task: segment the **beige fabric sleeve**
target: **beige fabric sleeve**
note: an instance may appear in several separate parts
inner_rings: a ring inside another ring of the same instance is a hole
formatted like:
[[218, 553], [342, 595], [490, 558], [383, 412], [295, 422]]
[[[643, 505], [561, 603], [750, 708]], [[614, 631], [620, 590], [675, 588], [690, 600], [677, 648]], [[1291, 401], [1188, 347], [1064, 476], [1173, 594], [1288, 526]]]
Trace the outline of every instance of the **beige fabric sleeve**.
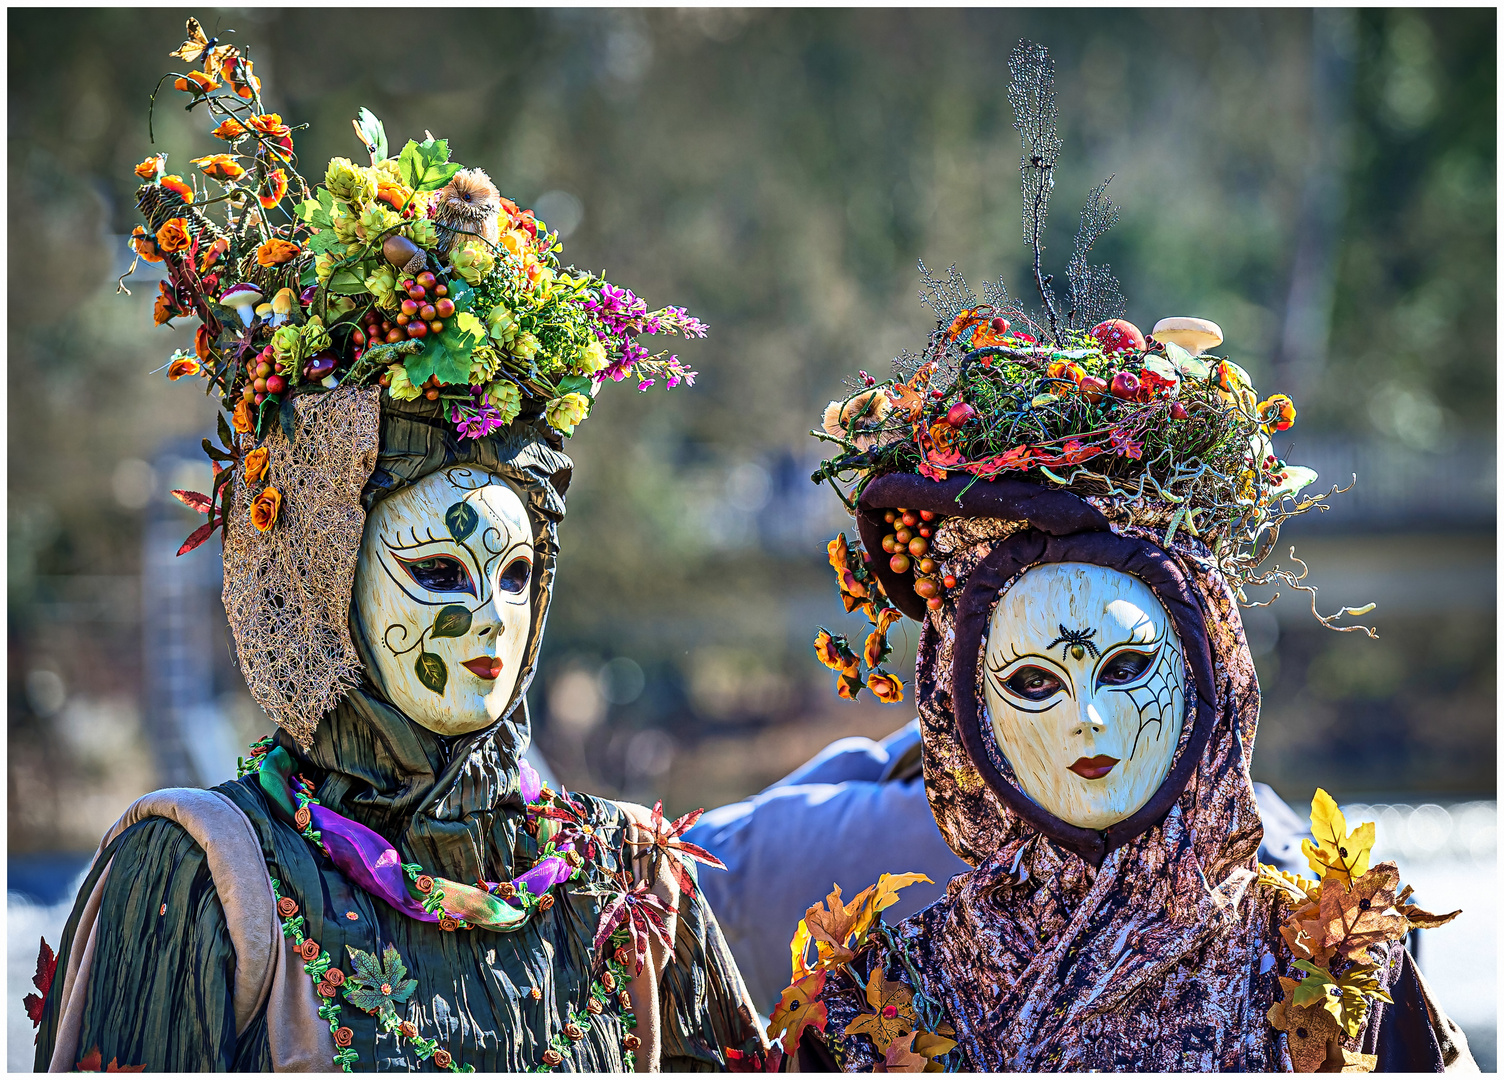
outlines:
[[1481, 1071], [1470, 1051], [1465, 1033], [1441, 1008], [1419, 967], [1415, 965], [1414, 972], [1431, 1021], [1431, 1025], [1442, 1053], [1443, 1064], [1445, 1072], [1477, 1073]]
[[[260, 841], [250, 820], [231, 800], [215, 792], [200, 789], [176, 788], [151, 792], [134, 802], [107, 832], [94, 859], [99, 860], [104, 848], [125, 830], [148, 817], [163, 817], [181, 826], [203, 849], [237, 958], [232, 998], [238, 1036], [266, 1006], [274, 1068], [278, 1071], [333, 1070], [334, 1045], [326, 1024], [318, 1018], [313, 988], [282, 934]], [[98, 914], [109, 871], [106, 867], [87, 900], [78, 925], [62, 985], [58, 1033], [49, 1067], [50, 1072], [74, 1071], [93, 955], [99, 932]]]

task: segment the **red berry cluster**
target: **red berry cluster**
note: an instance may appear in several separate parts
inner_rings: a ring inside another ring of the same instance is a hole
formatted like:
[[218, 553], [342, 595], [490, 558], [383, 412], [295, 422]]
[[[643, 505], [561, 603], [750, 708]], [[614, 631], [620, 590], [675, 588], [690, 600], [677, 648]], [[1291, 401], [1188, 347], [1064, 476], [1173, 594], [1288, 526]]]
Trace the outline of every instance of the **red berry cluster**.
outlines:
[[448, 298], [448, 286], [437, 279], [433, 272], [425, 271], [401, 283], [405, 294], [398, 313], [392, 319], [384, 320], [375, 312], [368, 314], [366, 321], [366, 332], [374, 338], [378, 332], [384, 342], [393, 343], [409, 339], [418, 339], [443, 332], [446, 320], [452, 317], [455, 309], [453, 301]]
[[242, 398], [260, 404], [269, 395], [280, 395], [287, 389], [287, 383], [282, 362], [275, 359], [273, 347], [269, 344], [246, 361], [245, 368], [248, 380], [242, 391]]
[[925, 599], [929, 608], [938, 610], [943, 604], [943, 590], [955, 588], [956, 580], [953, 575], [937, 576], [940, 567], [929, 554], [931, 538], [941, 519], [931, 511], [916, 511], [899, 508], [885, 512], [884, 519], [895, 531], [884, 535], [881, 544], [882, 550], [890, 555], [889, 566], [894, 573], [903, 574], [913, 569], [917, 571], [913, 587], [916, 594]]

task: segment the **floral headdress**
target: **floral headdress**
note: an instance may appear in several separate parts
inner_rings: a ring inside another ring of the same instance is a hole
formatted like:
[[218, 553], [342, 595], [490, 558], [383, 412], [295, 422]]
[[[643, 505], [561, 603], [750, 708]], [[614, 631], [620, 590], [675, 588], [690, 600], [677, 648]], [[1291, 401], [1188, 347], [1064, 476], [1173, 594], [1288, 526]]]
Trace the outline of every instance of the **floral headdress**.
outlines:
[[392, 153], [382, 122], [364, 108], [352, 124], [369, 164], [335, 157], [314, 181], [300, 174], [292, 126], [266, 108], [250, 56], [205, 35], [190, 18], [187, 43], [172, 55], [202, 68], [166, 75], [222, 151], [192, 159], [189, 178], [170, 173], [160, 152], [138, 164], [138, 207], [145, 219], [129, 240], [138, 258], [162, 264], [166, 272], [153, 313], [158, 325], [182, 318], [195, 320], [194, 348], [173, 353], [165, 367], [168, 380], [198, 377], [223, 403], [218, 445], [203, 441], [216, 473], [210, 493], [173, 492], [208, 519], [178, 550], [188, 552], [224, 530], [225, 604], [248, 689], [270, 716], [305, 746], [321, 716], [360, 680], [361, 664], [348, 627], [349, 601], [365, 514], [363, 494], [377, 467], [385, 422], [416, 414], [452, 460], [483, 459], [494, 442], [514, 469], [523, 461], [568, 476], [568, 460], [556, 450], [586, 416], [604, 382], [636, 379], [639, 390], [694, 382], [695, 374], [666, 351], [652, 352], [640, 342], [652, 335], [704, 336], [706, 327], [679, 307], [652, 310], [630, 291], [560, 263], [560, 238], [531, 212], [502, 196], [485, 172], [451, 161], [448, 143], [427, 133]]
[[[335, 388], [381, 386], [383, 398], [444, 402], [447, 419], [461, 438], [481, 438], [514, 424], [531, 425], [546, 437], [570, 436], [588, 413], [601, 383], [633, 378], [644, 391], [660, 380], [669, 388], [696, 378], [673, 354], [650, 351], [639, 339], [655, 334], [703, 337], [706, 326], [676, 306], [652, 311], [630, 291], [560, 263], [561, 242], [533, 213], [501, 195], [484, 171], [451, 161], [448, 141], [426, 135], [391, 154], [382, 122], [364, 108], [352, 123], [370, 164], [335, 157], [318, 183], [299, 174], [292, 127], [265, 108], [250, 58], [217, 42], [172, 54], [202, 61], [202, 69], [163, 77], [188, 98], [187, 111], [203, 110], [224, 151], [193, 159], [190, 178], [169, 173], [164, 153], [138, 164], [138, 206], [146, 220], [130, 237], [138, 259], [163, 263], [167, 273], [155, 306], [156, 323], [197, 319], [194, 349], [176, 352], [165, 367], [169, 380], [198, 375], [221, 398], [235, 432], [260, 442], [277, 422], [290, 430], [295, 399]], [[275, 507], [265, 508], [253, 521], [263, 531], [276, 523]], [[229, 440], [217, 460], [239, 459]]]
[[[1245, 586], [1280, 582], [1312, 594], [1304, 572], [1258, 568], [1275, 545], [1282, 524], [1347, 488], [1302, 496], [1318, 475], [1278, 458], [1269, 437], [1295, 424], [1295, 404], [1282, 393], [1260, 399], [1247, 372], [1231, 359], [1209, 353], [1224, 341], [1220, 327], [1206, 319], [1162, 318], [1148, 335], [1123, 317], [1127, 304], [1109, 267], [1086, 261], [1095, 243], [1119, 218], [1102, 182], [1089, 195], [1067, 268], [1068, 296], [1058, 298], [1041, 266], [1043, 228], [1061, 143], [1056, 131], [1052, 62], [1045, 48], [1023, 41], [1011, 56], [1009, 97], [1022, 140], [1023, 230], [1042, 307], [1030, 312], [999, 283], [986, 283], [978, 299], [954, 267], [938, 282], [921, 263], [922, 299], [939, 317], [922, 355], [901, 354], [886, 381], [861, 371], [843, 400], [830, 402], [814, 435], [835, 448], [812, 478], [830, 484], [853, 515], [864, 487], [880, 474], [915, 473], [938, 482], [957, 475], [975, 480], [1024, 479], [1091, 499], [1114, 519], [1160, 529], [1164, 546], [1185, 533], [1206, 545], [1217, 568], [1246, 603]], [[882, 555], [848, 544], [843, 533], [828, 548], [847, 610], [863, 609], [873, 624], [861, 659], [841, 637], [821, 627], [814, 646], [822, 662], [838, 672], [840, 696], [855, 697], [865, 682], [884, 701], [902, 700], [902, 683], [881, 668], [887, 628], [899, 617], [870, 566], [872, 558], [884, 558], [895, 575], [910, 575], [914, 592], [936, 610], [957, 583], [931, 555], [936, 514], [889, 510]], [[1335, 630], [1335, 618], [1371, 611], [1372, 605], [1316, 618]]]

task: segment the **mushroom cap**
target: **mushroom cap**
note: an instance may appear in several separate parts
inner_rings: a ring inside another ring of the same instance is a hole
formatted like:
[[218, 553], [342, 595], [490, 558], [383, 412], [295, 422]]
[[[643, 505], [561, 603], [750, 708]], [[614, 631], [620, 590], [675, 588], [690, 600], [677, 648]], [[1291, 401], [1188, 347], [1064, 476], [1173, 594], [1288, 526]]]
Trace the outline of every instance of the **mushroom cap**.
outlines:
[[220, 296], [220, 303], [229, 306], [253, 306], [262, 300], [263, 295], [259, 287], [249, 282], [233, 285]]
[[1220, 345], [1224, 339], [1221, 328], [1210, 320], [1188, 317], [1172, 317], [1158, 320], [1150, 334], [1158, 341], [1173, 343], [1187, 350], [1193, 355], [1198, 355], [1207, 349]]
[[274, 305], [270, 303], [262, 303], [255, 308], [256, 313], [259, 315], [266, 315], [272, 313], [274, 310]]
[[274, 297], [271, 303], [274, 311], [279, 314], [290, 314], [298, 304], [297, 297], [291, 288], [283, 287]]

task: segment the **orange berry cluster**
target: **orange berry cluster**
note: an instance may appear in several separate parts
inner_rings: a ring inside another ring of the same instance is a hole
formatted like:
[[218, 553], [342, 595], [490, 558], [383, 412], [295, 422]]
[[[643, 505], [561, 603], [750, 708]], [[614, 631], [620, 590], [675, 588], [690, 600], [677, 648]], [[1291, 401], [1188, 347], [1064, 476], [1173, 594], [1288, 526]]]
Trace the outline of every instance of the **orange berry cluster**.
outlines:
[[883, 551], [889, 555], [889, 567], [894, 573], [904, 574], [914, 570], [916, 575], [913, 587], [916, 594], [925, 599], [929, 609], [939, 609], [943, 604], [944, 590], [955, 588], [956, 580], [953, 575], [938, 576], [939, 565], [930, 555], [930, 546], [933, 533], [943, 519], [931, 511], [917, 511], [900, 508], [885, 512], [884, 519], [895, 531], [884, 535], [881, 544]]

